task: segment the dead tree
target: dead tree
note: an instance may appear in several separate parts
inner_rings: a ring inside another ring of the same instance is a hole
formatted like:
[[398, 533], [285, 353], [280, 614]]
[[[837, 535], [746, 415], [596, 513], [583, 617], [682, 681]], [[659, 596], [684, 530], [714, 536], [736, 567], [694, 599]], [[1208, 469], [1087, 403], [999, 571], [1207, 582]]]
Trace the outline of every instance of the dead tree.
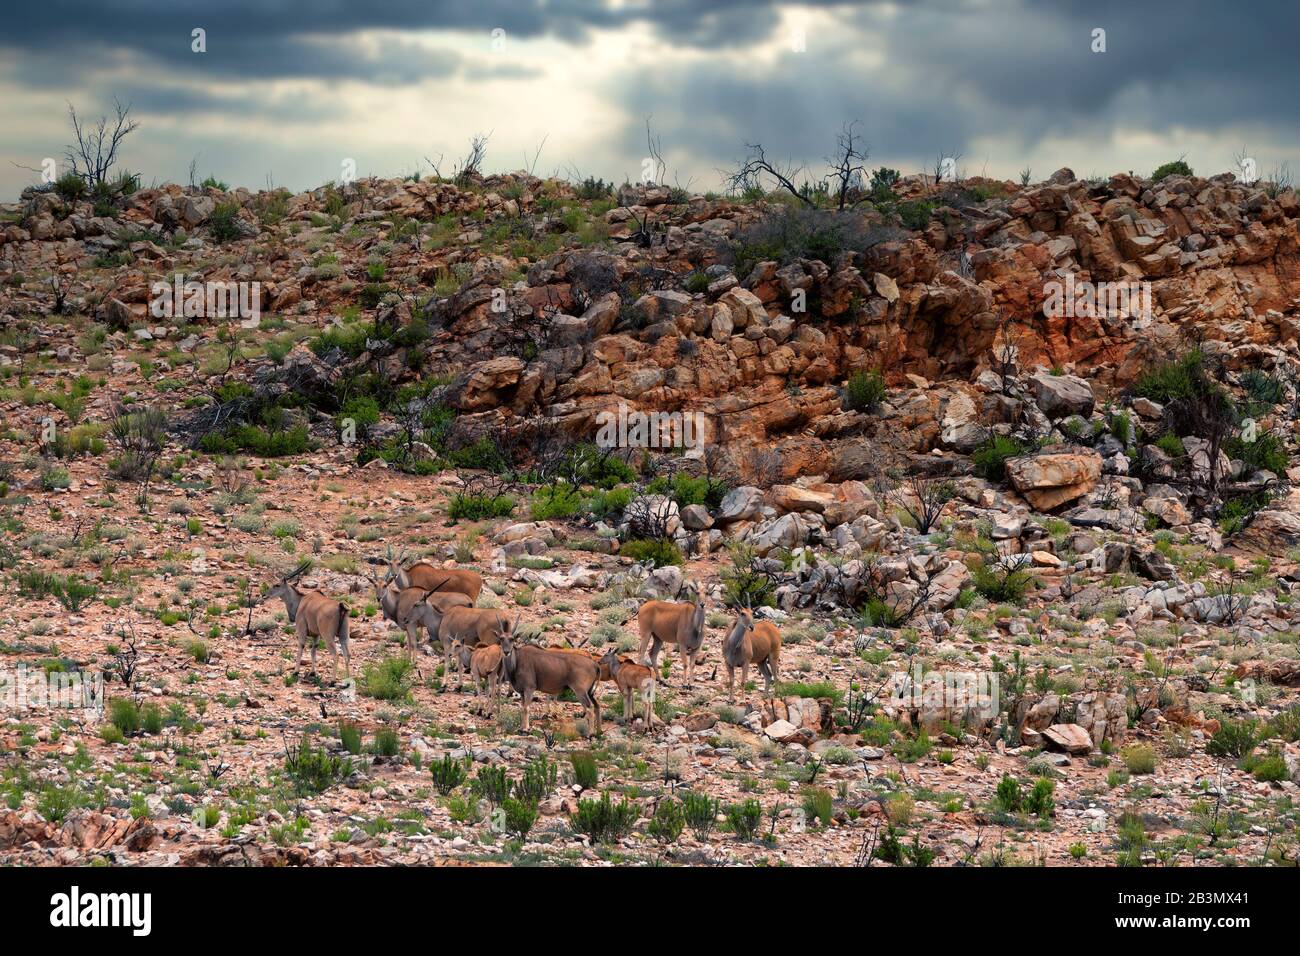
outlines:
[[919, 533], [927, 535], [939, 519], [945, 505], [957, 495], [952, 482], [929, 476], [914, 476], [908, 480], [908, 489], [910, 496], [896, 492], [894, 497], [897, 504], [916, 523]]
[[68, 146], [65, 151], [65, 158], [72, 172], [80, 178], [92, 189], [107, 181], [108, 174], [117, 161], [119, 148], [125, 137], [138, 128], [139, 124], [130, 118], [130, 104], [124, 106], [115, 99], [115, 120], [110, 129], [108, 116], [101, 116], [97, 124], [84, 125], [73, 106], [69, 102], [68, 110], [76, 142]]
[[834, 156], [825, 158], [830, 170], [826, 180], [829, 187], [833, 189], [836, 197], [838, 210], [842, 210], [861, 201], [850, 203], [851, 193], [862, 193], [862, 177], [867, 169], [866, 163], [868, 152], [859, 146], [855, 121], [844, 125], [837, 138], [837, 148]]
[[962, 153], [954, 150], [949, 153], [941, 153], [935, 158], [934, 171], [934, 187], [937, 191], [940, 187], [943, 174], [947, 165], [947, 161], [951, 161], [953, 165], [955, 177], [955, 166], [958, 160], [962, 157]]
[[776, 181], [778, 187], [783, 189], [812, 209], [816, 205], [813, 200], [796, 186], [792, 178], [800, 172], [803, 166], [788, 166], [783, 168], [767, 159], [764, 147], [760, 144], [746, 144], [746, 154], [735, 170], [726, 176], [725, 185], [732, 192], [743, 192], [752, 188], [762, 188], [762, 180], [765, 175]]
[[133, 622], [125, 621], [118, 625], [116, 634], [122, 641], [124, 646], [118, 646], [113, 650], [111, 663], [108, 669], [111, 674], [116, 676], [126, 687], [129, 691], [133, 691], [133, 685], [139, 661], [138, 636]]
[[481, 167], [486, 155], [486, 146], [492, 133], [487, 134], [477, 133], [471, 137], [467, 154], [458, 162], [453, 179], [459, 183], [482, 176]]

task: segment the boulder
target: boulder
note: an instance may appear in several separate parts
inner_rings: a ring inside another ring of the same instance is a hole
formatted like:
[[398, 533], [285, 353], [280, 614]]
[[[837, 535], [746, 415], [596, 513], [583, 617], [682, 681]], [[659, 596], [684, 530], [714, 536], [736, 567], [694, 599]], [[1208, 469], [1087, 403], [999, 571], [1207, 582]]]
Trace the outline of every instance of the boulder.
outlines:
[[827, 492], [818, 492], [792, 485], [775, 485], [770, 489], [769, 496], [772, 504], [780, 510], [788, 512], [808, 512], [823, 513], [828, 506], [834, 502], [834, 496]]
[[1090, 752], [1094, 746], [1092, 738], [1087, 730], [1078, 724], [1055, 724], [1042, 730], [1042, 737], [1047, 745], [1074, 755], [1084, 755]]
[[733, 489], [725, 495], [720, 504], [716, 518], [717, 523], [723, 525], [744, 520], [751, 520], [760, 514], [764, 500], [764, 495], [761, 489], [751, 486], [742, 486]]
[[1091, 449], [1068, 452], [1011, 458], [1006, 461], [1007, 476], [1013, 486], [1034, 508], [1044, 511], [1051, 510], [1085, 495], [1095, 487], [1101, 475], [1101, 457]]
[[1041, 372], [1029, 377], [1029, 387], [1039, 408], [1051, 419], [1061, 419], [1071, 415], [1090, 416], [1093, 410], [1095, 401], [1091, 386], [1084, 379], [1071, 375], [1054, 375], [1047, 372]]
[[1257, 513], [1249, 525], [1233, 539], [1233, 544], [1241, 550], [1260, 554], [1281, 555], [1300, 544], [1300, 514], [1288, 511], [1266, 509]]
[[697, 531], [707, 530], [713, 526], [713, 520], [704, 506], [696, 504], [691, 504], [682, 509], [680, 516], [683, 526], [689, 530]]

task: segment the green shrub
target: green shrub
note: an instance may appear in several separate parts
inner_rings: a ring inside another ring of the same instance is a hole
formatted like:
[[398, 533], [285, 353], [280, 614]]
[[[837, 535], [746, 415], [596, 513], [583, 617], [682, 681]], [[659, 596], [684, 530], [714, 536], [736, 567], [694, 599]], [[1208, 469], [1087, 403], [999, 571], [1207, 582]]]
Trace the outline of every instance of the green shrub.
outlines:
[[114, 744], [121, 743], [125, 740], [125, 736], [119, 728], [111, 723], [102, 724], [99, 730], [99, 736], [106, 744]]
[[1253, 401], [1269, 407], [1282, 403], [1285, 398], [1285, 390], [1279, 381], [1266, 373], [1258, 369], [1250, 369], [1242, 377], [1242, 386]]
[[665, 797], [659, 803], [647, 827], [647, 832], [660, 843], [667, 844], [675, 843], [680, 837], [686, 825], [685, 814], [681, 802], [671, 797]]
[[485, 437], [465, 446], [447, 451], [445, 457], [448, 463], [455, 468], [473, 470], [481, 470], [500, 475], [508, 473], [511, 467], [510, 462], [498, 444], [490, 439]]
[[696, 271], [689, 274], [683, 284], [685, 291], [694, 294], [705, 292], [710, 284], [708, 276], [703, 271]]
[[682, 798], [683, 815], [687, 824], [700, 842], [704, 842], [715, 824], [719, 811], [719, 802], [705, 794], [698, 794], [692, 791], [687, 791]]
[[682, 566], [685, 560], [681, 550], [674, 541], [667, 539], [635, 539], [624, 543], [620, 546], [619, 554], [637, 562], [652, 561], [655, 568], [671, 565]]
[[758, 800], [751, 798], [741, 803], [729, 805], [726, 811], [726, 818], [733, 832], [742, 841], [752, 840], [756, 834], [762, 821], [763, 812], [762, 807]]
[[584, 499], [584, 507], [594, 517], [612, 524], [618, 522], [636, 494], [635, 489], [628, 487], [620, 487], [608, 490], [598, 489]]
[[432, 764], [430, 770], [434, 787], [444, 797], [449, 795], [465, 782], [467, 776], [468, 756], [463, 760], [454, 760], [450, 754], [444, 754], [441, 760]]
[[932, 749], [932, 742], [927, 732], [922, 728], [915, 737], [904, 737], [893, 745], [892, 750], [895, 757], [902, 763], [913, 763], [929, 755]]
[[996, 806], [1003, 813], [1016, 813], [1020, 811], [1023, 799], [1019, 782], [1009, 774], [1004, 774], [996, 788], [994, 800]]
[[324, 747], [314, 747], [309, 736], [303, 736], [295, 748], [286, 755], [284, 769], [297, 794], [303, 796], [322, 793], [352, 773], [351, 759], [330, 754]]
[[976, 474], [990, 481], [1002, 481], [1005, 477], [1005, 464], [1008, 459], [1025, 454], [1027, 449], [1013, 438], [994, 434], [989, 440], [975, 450], [971, 455], [971, 461]]
[[1162, 404], [1181, 399], [1193, 398], [1201, 392], [1206, 377], [1204, 354], [1198, 349], [1193, 349], [1176, 359], [1160, 364], [1142, 374], [1133, 387], [1133, 393]]
[[611, 801], [609, 793], [605, 791], [599, 800], [580, 799], [575, 812], [569, 817], [574, 832], [585, 834], [595, 842], [613, 842], [629, 834], [639, 814], [636, 808], [625, 796], [617, 806]]
[[471, 788], [476, 795], [487, 800], [494, 806], [500, 806], [510, 793], [510, 786], [508, 777], [504, 766], [485, 766], [480, 768], [471, 784]]
[[827, 698], [837, 705], [843, 694], [831, 681], [804, 682], [794, 682], [782, 681], [776, 686], [775, 693], [782, 697], [797, 697], [809, 699], [818, 699]]
[[1055, 784], [1050, 778], [1039, 778], [1025, 800], [1025, 808], [1027, 812], [1044, 819], [1053, 815], [1055, 806], [1053, 797]]
[[1271, 490], [1266, 488], [1250, 494], [1242, 495], [1227, 500], [1222, 506], [1219, 517], [1219, 527], [1224, 535], [1233, 535], [1239, 533], [1249, 524], [1255, 514], [1267, 507], [1272, 498]]
[[538, 808], [536, 803], [531, 801], [506, 797], [501, 806], [504, 813], [504, 824], [506, 832], [521, 840], [525, 839], [537, 820], [538, 814]]
[[933, 201], [924, 199], [914, 199], [897, 204], [896, 210], [903, 227], [911, 231], [919, 231], [927, 228], [937, 204]]
[[879, 370], [854, 372], [848, 380], [845, 396], [847, 406], [850, 410], [874, 412], [879, 408], [887, 393], [884, 377]]
[[149, 703], [142, 708], [140, 713], [141, 729], [149, 735], [155, 735], [161, 732], [164, 724], [163, 715], [161, 709], [157, 704]]
[[1155, 445], [1165, 454], [1173, 459], [1180, 459], [1186, 455], [1186, 450], [1181, 438], [1171, 432], [1166, 432], [1156, 440]]
[[1152, 182], [1158, 182], [1171, 175], [1193, 176], [1193, 169], [1181, 158], [1176, 160], [1164, 163], [1156, 168], [1152, 175]]
[[1235, 435], [1224, 442], [1223, 449], [1229, 458], [1242, 461], [1250, 471], [1265, 470], [1283, 476], [1289, 465], [1289, 456], [1282, 441], [1273, 434], [1265, 432], [1257, 435], [1256, 440], [1250, 443]]
[[1227, 756], [1242, 758], [1251, 752], [1261, 739], [1260, 726], [1258, 721], [1251, 719], [1235, 720], [1225, 717], [1221, 721], [1219, 727], [1206, 743], [1206, 753], [1211, 756]]
[[534, 521], [559, 520], [570, 518], [577, 514], [582, 504], [581, 491], [576, 487], [563, 483], [555, 484], [535, 491], [531, 504], [531, 513]]
[[376, 730], [372, 746], [372, 752], [377, 755], [387, 757], [396, 757], [400, 750], [400, 742], [398, 734], [391, 728], [386, 727]]
[[992, 562], [976, 562], [970, 567], [972, 583], [977, 592], [990, 602], [1020, 604], [1035, 581], [1032, 574], [1028, 569], [1005, 565], [996, 561]]
[[1257, 781], [1264, 782], [1281, 782], [1289, 779], [1290, 775], [1286, 761], [1280, 750], [1274, 748], [1266, 755], [1252, 755], [1243, 762], [1243, 769], [1252, 774]]
[[82, 800], [75, 786], [70, 785], [63, 787], [48, 785], [41, 790], [37, 800], [37, 812], [47, 821], [57, 824], [62, 822], [72, 809], [82, 804]]
[[739, 541], [727, 544], [731, 567], [722, 569], [720, 576], [723, 585], [725, 603], [732, 606], [757, 607], [775, 605], [775, 589], [772, 578], [759, 564], [756, 553], [751, 545]]
[[789, 206], [769, 215], [755, 224], [740, 230], [730, 246], [736, 275], [744, 281], [758, 263], [771, 260], [784, 265], [800, 258], [818, 260], [832, 266], [843, 253], [851, 251], [862, 252], [879, 243], [897, 237], [897, 230], [865, 224], [861, 216], [850, 212], [838, 212]]
[[728, 491], [727, 485], [720, 480], [705, 476], [695, 477], [683, 472], [677, 472], [670, 481], [661, 476], [656, 478], [647, 484], [646, 493], [651, 495], [662, 494], [671, 497], [678, 506], [683, 508], [693, 504], [716, 508]]
[[308, 452], [314, 447], [306, 425], [298, 425], [286, 430], [276, 430], [250, 424], [231, 426], [222, 432], [209, 432], [200, 441], [199, 447], [207, 453], [217, 455], [252, 454], [261, 457], [280, 457]]
[[1269, 735], [1276, 736], [1287, 742], [1295, 742], [1300, 741], [1300, 706], [1292, 706], [1273, 717], [1269, 722], [1268, 727]]
[[515, 797], [536, 805], [553, 791], [557, 783], [558, 769], [554, 762], [550, 761], [544, 753], [525, 766], [521, 779], [514, 784]]
[[342, 721], [339, 726], [339, 732], [340, 740], [344, 748], [349, 754], [356, 755], [360, 754], [362, 749], [362, 737], [360, 729], [356, 724], [349, 721]]
[[75, 201], [84, 197], [88, 191], [87, 183], [76, 172], [68, 171], [58, 177], [55, 183], [55, 192], [62, 198], [69, 201]]
[[210, 216], [207, 224], [212, 238], [219, 243], [225, 243], [238, 237], [240, 233], [238, 222], [240, 206], [232, 200], [217, 204]]
[[114, 698], [109, 704], [109, 721], [114, 726], [125, 736], [133, 736], [140, 732], [141, 726], [141, 718], [137, 704], [129, 698]]
[[67, 610], [74, 613], [91, 603], [98, 595], [98, 589], [95, 585], [87, 583], [77, 576], [70, 576], [60, 579], [56, 577], [54, 595], [61, 605]]
[[474, 521], [505, 517], [513, 513], [515, 501], [511, 496], [501, 494], [495, 495], [456, 492], [449, 502], [448, 516], [451, 521], [469, 520]]
[[572, 752], [570, 758], [575, 782], [585, 790], [594, 788], [598, 782], [598, 767], [596, 759], [590, 752]]
[[402, 701], [410, 698], [412, 663], [406, 656], [387, 656], [378, 663], [368, 664], [363, 673], [361, 684], [362, 693], [379, 700]]
[[1151, 746], [1140, 744], [1134, 744], [1122, 749], [1120, 756], [1128, 771], [1133, 774], [1142, 775], [1153, 773], [1156, 766], [1156, 752]]
[[819, 822], [823, 827], [829, 826], [833, 816], [833, 798], [831, 792], [823, 788], [810, 787], [805, 789], [802, 796], [802, 809], [807, 820]]

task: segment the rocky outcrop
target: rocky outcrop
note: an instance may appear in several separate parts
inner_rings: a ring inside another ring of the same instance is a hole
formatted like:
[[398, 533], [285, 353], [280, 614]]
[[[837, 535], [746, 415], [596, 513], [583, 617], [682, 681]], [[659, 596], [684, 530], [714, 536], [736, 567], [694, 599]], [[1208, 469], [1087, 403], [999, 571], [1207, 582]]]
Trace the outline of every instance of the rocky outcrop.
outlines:
[[1006, 463], [1006, 473], [1011, 484], [1036, 510], [1049, 511], [1085, 495], [1095, 487], [1101, 474], [1101, 458], [1096, 452], [1089, 449], [1063, 453], [1042, 454], [1009, 459]]

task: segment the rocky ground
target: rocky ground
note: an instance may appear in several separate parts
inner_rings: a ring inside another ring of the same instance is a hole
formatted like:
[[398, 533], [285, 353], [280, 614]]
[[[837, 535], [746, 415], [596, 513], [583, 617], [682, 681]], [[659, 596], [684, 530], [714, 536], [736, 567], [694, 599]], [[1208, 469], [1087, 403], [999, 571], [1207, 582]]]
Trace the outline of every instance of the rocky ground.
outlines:
[[[8, 676], [106, 673], [104, 710], [8, 707], [0, 724], [0, 859], [12, 864], [441, 864], [1295, 865], [1300, 518], [1295, 469], [1300, 208], [1292, 191], [1189, 176], [1079, 181], [1066, 169], [1041, 184], [895, 182], [850, 213], [802, 211], [777, 195], [728, 198], [509, 175], [450, 182], [368, 180], [296, 194], [168, 185], [95, 200], [35, 189], [0, 210], [0, 665]], [[614, 685], [603, 683], [604, 735], [593, 737], [576, 701], [544, 699], [524, 735], [516, 697], [495, 718], [425, 650], [418, 675], [402, 665], [404, 634], [379, 612], [372, 582], [392, 550], [484, 574], [480, 605], [499, 607], [539, 644], [635, 652], [639, 603], [697, 588], [707, 599], [706, 639], [693, 687], [670, 650], [652, 727], [624, 722]], [[355, 682], [295, 670], [296, 640], [281, 603], [257, 603], [267, 587], [309, 558], [302, 582], [349, 605]], [[746, 599], [783, 633], [780, 681], [770, 700], [756, 677], [728, 703], [720, 645]], [[592, 452], [598, 414], [626, 411], [699, 414], [702, 444]], [[259, 283], [260, 318], [157, 314], [155, 282]], [[1143, 283], [1149, 298], [1064, 315], [1044, 305], [1052, 281]], [[899, 694], [919, 674], [974, 675], [979, 692], [958, 698]], [[499, 810], [495, 768], [518, 788]]]

